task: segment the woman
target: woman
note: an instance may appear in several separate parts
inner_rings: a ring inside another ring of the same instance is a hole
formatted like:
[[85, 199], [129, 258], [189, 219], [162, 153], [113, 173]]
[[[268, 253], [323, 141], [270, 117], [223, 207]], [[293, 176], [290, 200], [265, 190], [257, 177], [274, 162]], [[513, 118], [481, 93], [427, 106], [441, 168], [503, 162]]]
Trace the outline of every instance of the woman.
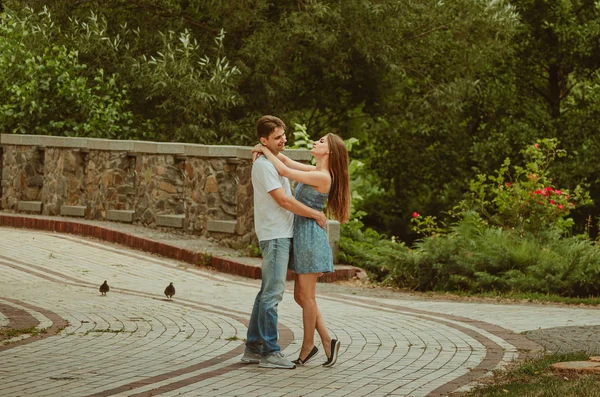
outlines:
[[[294, 299], [302, 307], [303, 313], [304, 338], [298, 359], [293, 362], [302, 366], [316, 355], [318, 350], [314, 344], [314, 332], [316, 328], [321, 340], [328, 360], [322, 365], [328, 367], [334, 365], [337, 359], [340, 346], [339, 341], [330, 337], [316, 302], [315, 294], [317, 278], [324, 273], [334, 271], [332, 253], [326, 233], [314, 220], [295, 215], [294, 222], [293, 255], [290, 267], [295, 273]], [[275, 167], [280, 175], [299, 182], [296, 188], [296, 200], [315, 209], [322, 210], [327, 203], [327, 214], [343, 223], [348, 222], [350, 199], [348, 164], [348, 154], [345, 144], [339, 136], [330, 133], [314, 143], [311, 152], [316, 160], [316, 166], [303, 164], [292, 160], [282, 154], [276, 155], [259, 143], [252, 151], [264, 154]]]

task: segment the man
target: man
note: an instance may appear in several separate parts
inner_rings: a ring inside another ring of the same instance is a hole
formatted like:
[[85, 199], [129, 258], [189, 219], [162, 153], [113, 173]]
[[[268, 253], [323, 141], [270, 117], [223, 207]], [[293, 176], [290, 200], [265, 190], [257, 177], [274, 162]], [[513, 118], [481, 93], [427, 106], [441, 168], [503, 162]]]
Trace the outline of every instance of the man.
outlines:
[[[255, 228], [263, 258], [262, 265], [262, 279], [261, 288], [255, 299], [247, 334], [246, 350], [242, 358], [243, 363], [258, 363], [259, 367], [292, 369], [296, 366], [281, 353], [277, 340], [278, 304], [282, 300], [292, 244], [294, 214], [315, 219], [320, 226], [324, 227], [327, 219], [323, 213], [310, 208], [293, 198], [288, 179], [279, 175], [275, 167], [264, 156], [260, 156], [252, 165], [252, 180], [254, 195], [254, 214]], [[272, 116], [263, 116], [257, 121], [256, 130], [260, 143], [277, 155], [285, 149], [285, 124], [279, 118]]]

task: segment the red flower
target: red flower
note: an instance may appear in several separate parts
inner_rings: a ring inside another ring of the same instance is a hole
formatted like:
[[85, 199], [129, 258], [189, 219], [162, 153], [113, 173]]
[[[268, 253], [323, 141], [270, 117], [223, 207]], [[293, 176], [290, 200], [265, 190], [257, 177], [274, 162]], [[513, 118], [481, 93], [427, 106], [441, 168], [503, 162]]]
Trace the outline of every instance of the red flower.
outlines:
[[548, 201], [552, 204], [555, 204], [555, 201], [551, 199], [551, 200]]
[[565, 207], [561, 204], [560, 203], [557, 207], [560, 209], [563, 209]]
[[509, 183], [508, 181], [506, 184], [507, 187], [510, 187], [511, 185], [510, 181]]
[[418, 218], [420, 216], [419, 213], [415, 212], [413, 212], [412, 217], [414, 218]]
[[539, 148], [539, 144], [535, 143], [537, 144], [534, 144], [534, 146], [536, 149]]
[[537, 189], [534, 193], [538, 195], [543, 194], [541, 190]]
[[557, 189], [558, 190], [553, 191], [558, 195], [561, 195], [562, 193], [562, 191]]

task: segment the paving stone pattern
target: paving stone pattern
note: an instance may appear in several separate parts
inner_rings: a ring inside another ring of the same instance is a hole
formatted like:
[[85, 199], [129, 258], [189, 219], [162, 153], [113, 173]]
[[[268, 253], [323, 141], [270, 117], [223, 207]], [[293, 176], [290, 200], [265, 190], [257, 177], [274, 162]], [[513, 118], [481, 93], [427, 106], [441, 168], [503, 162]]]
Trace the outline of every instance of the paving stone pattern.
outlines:
[[[482, 376], [525, 353], [539, 351], [539, 347], [517, 332], [548, 326], [585, 325], [600, 325], [599, 311], [579, 308], [559, 310], [547, 321], [547, 308], [534, 306], [522, 308], [508, 305], [486, 305], [363, 296], [332, 289], [319, 293], [318, 302], [331, 333], [341, 341], [340, 359], [333, 368], [323, 368], [320, 364], [326, 360], [322, 349], [315, 361], [294, 370], [264, 369], [240, 363], [248, 318], [260, 281], [220, 273], [118, 246], [71, 235], [0, 227], [0, 327], [8, 328], [15, 317], [35, 324], [42, 334], [0, 341], [0, 396], [389, 396], [441, 396], [460, 388], [466, 388]], [[293, 284], [288, 283], [286, 295], [279, 307], [281, 344], [284, 353], [294, 358], [298, 356], [302, 335], [301, 311], [292, 298]], [[171, 302], [162, 294], [169, 282], [173, 282], [177, 291]], [[97, 288], [106, 279], [112, 290], [102, 297]]]

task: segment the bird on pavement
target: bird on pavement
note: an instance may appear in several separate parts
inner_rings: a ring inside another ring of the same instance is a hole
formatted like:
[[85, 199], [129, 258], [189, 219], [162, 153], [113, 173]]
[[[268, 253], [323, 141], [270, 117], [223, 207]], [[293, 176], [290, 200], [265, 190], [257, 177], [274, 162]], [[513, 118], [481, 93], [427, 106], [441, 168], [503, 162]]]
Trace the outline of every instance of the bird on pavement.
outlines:
[[101, 295], [106, 295], [107, 291], [108, 293], [110, 289], [108, 285], [106, 279], [103, 284], [99, 287], [99, 291], [101, 292]]
[[172, 281], [166, 288], [164, 292], [168, 299], [171, 299], [175, 294], [175, 286], [174, 288]]

